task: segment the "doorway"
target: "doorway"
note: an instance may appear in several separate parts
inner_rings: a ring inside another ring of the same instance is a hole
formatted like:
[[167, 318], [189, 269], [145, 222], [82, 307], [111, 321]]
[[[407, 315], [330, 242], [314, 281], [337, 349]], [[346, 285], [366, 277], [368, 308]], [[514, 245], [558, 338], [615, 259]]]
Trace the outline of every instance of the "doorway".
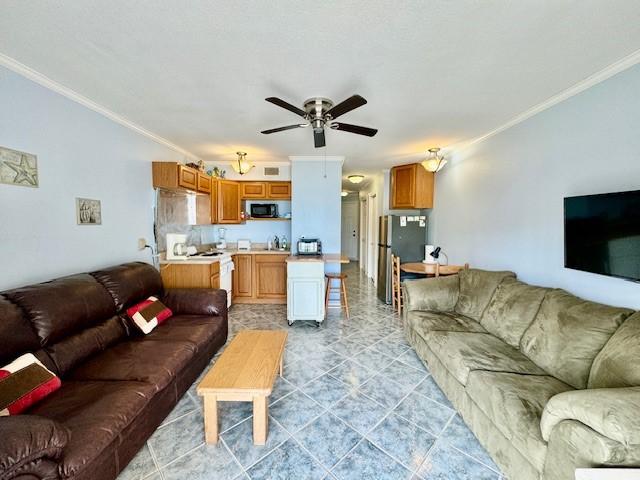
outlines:
[[359, 228], [359, 201], [356, 195], [351, 194], [343, 198], [342, 207], [341, 230], [341, 244], [342, 255], [347, 257], [352, 261], [358, 261], [360, 229]]

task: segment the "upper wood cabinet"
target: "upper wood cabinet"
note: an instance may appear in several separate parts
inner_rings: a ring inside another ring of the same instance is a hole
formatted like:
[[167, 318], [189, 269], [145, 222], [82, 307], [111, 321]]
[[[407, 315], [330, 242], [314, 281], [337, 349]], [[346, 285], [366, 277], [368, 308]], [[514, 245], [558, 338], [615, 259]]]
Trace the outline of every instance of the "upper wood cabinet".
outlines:
[[418, 163], [398, 166], [391, 168], [390, 209], [416, 209], [433, 208], [434, 182], [434, 174], [425, 170], [423, 166]]
[[267, 187], [265, 182], [245, 182], [241, 182], [241, 187], [242, 191], [241, 195], [243, 199], [263, 199], [267, 197]]
[[287, 200], [291, 198], [291, 182], [287, 181], [279, 181], [275, 182], [267, 181], [243, 181], [239, 183], [242, 185], [241, 192], [242, 199], [268, 199], [279, 200], [277, 199]]
[[218, 180], [212, 178], [210, 187], [211, 189], [210, 195], [211, 207], [211, 224], [218, 224], [218, 203], [219, 205], [218, 196]]
[[181, 189], [187, 189], [204, 193], [210, 193], [211, 177], [197, 170], [175, 162], [153, 162], [152, 168], [153, 180], [153, 188]]
[[236, 224], [241, 223], [241, 187], [239, 182], [228, 180], [217, 180], [217, 223], [222, 224]]
[[291, 182], [286, 181], [284, 182], [267, 182], [267, 198], [272, 199], [291, 199]]

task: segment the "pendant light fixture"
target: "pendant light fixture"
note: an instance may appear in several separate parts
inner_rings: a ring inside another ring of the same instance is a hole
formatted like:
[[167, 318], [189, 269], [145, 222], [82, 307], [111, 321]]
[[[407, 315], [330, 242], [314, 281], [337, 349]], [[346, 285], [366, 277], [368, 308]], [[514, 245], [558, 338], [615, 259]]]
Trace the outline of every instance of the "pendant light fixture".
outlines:
[[249, 163], [246, 159], [247, 153], [243, 152], [236, 152], [238, 156], [237, 160], [231, 163], [232, 168], [239, 174], [243, 175], [249, 172], [254, 166]]
[[427, 171], [435, 173], [439, 171], [446, 165], [447, 161], [443, 156], [438, 154], [441, 148], [430, 148], [428, 151], [429, 155], [421, 164]]
[[358, 184], [362, 182], [363, 181], [365, 177], [362, 175], [349, 175], [347, 178], [350, 182], [354, 184]]

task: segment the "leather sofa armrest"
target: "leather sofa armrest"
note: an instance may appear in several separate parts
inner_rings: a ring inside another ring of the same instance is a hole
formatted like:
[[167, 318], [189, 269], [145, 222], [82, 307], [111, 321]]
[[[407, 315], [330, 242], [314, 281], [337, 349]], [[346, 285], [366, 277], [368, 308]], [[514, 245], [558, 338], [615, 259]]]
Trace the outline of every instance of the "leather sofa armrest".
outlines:
[[227, 316], [227, 291], [220, 289], [215, 290], [209, 289], [175, 289], [166, 289], [165, 294], [161, 302], [171, 309], [174, 314], [196, 315], [219, 316]]
[[70, 433], [68, 429], [56, 421], [35, 415], [18, 415], [12, 416], [0, 417], [0, 479], [12, 478], [16, 475], [23, 475], [26, 466], [28, 471], [29, 464], [33, 464], [48, 460], [55, 460], [59, 458], [70, 437]]
[[404, 306], [406, 311], [416, 310], [431, 311], [453, 311], [458, 299], [459, 293], [459, 279], [458, 275], [453, 275], [434, 278], [429, 278], [414, 280], [406, 280], [402, 283], [403, 287], [403, 296]]
[[636, 445], [640, 443], [640, 387], [625, 387], [623, 388], [612, 388], [577, 390], [561, 393], [551, 398], [545, 407], [541, 421], [541, 429], [543, 438], [548, 442], [554, 427], [564, 420], [575, 420], [589, 427], [596, 432], [608, 438], [626, 445]]

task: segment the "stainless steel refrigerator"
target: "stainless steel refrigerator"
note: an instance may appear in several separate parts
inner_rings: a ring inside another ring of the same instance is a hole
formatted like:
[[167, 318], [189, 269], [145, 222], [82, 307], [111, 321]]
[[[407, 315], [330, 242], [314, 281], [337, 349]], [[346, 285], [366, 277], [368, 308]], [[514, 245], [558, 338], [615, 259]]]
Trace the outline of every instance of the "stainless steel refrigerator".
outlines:
[[402, 263], [411, 262], [418, 262], [424, 260], [424, 247], [427, 241], [427, 224], [425, 216], [411, 216], [387, 215], [379, 217], [378, 269], [377, 290], [378, 298], [388, 304], [392, 303], [391, 253], [400, 257]]

